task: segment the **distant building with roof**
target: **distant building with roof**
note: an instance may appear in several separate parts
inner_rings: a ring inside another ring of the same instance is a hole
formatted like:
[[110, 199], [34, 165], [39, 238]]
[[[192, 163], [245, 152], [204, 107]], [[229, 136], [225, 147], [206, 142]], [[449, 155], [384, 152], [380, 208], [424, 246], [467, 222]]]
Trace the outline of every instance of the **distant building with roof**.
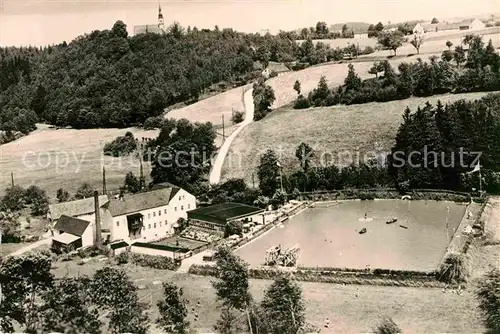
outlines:
[[445, 31], [474, 30], [478, 30], [485, 29], [486, 25], [481, 21], [477, 19], [471, 19], [469, 20], [465, 20], [461, 22], [451, 23], [446, 22], [433, 24], [431, 23], [417, 23], [413, 29], [413, 34], [421, 34], [428, 33]]
[[163, 14], [162, 15], [161, 5], [159, 5], [158, 18], [158, 23], [156, 24], [138, 25], [134, 26], [134, 35], [136, 35], [146, 33], [153, 33], [162, 34], [165, 32], [165, 28]]
[[279, 75], [283, 73], [288, 72], [291, 70], [282, 63], [276, 62], [269, 62], [267, 67], [263, 70], [262, 74], [265, 78], [269, 78], [273, 72]]
[[229, 202], [200, 208], [193, 210], [187, 212], [189, 226], [193, 226], [215, 232], [222, 235], [226, 233], [226, 228], [229, 222], [236, 221], [241, 221], [243, 224], [248, 223], [264, 224], [264, 209], [259, 208], [239, 203]]
[[486, 28], [486, 25], [481, 21], [477, 19], [472, 19], [470, 20], [466, 20], [460, 23], [459, 25], [459, 29], [462, 30], [481, 30]]

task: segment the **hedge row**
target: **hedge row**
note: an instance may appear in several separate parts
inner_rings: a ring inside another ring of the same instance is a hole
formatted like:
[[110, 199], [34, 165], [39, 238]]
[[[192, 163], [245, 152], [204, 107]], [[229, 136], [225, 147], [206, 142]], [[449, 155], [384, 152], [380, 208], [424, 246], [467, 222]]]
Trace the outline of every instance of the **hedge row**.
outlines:
[[186, 253], [190, 251], [189, 249], [185, 248], [172, 246], [159, 244], [147, 243], [137, 242], [132, 245], [132, 246], [136, 247], [140, 247], [153, 249], [169, 251], [173, 252]]
[[[345, 190], [316, 193], [305, 193], [301, 194], [302, 198], [310, 200], [318, 200], [322, 201], [331, 200], [340, 200], [359, 199], [363, 200], [386, 199], [399, 199], [403, 196], [399, 191], [390, 189], [349, 189]], [[409, 194], [413, 200], [432, 200], [441, 201], [464, 202], [469, 202], [471, 197], [466, 193], [451, 192], [447, 191], [438, 190], [434, 191], [413, 191]]]
[[160, 269], [175, 270], [179, 268], [181, 262], [177, 262], [173, 259], [168, 257], [152, 255], [134, 253], [130, 252], [120, 254], [119, 257], [126, 257], [122, 254], [128, 254], [129, 259], [135, 264], [140, 266], [153, 268], [156, 269]]
[[[434, 273], [424, 273], [429, 276], [422, 276], [421, 272], [419, 276], [412, 276], [408, 270], [405, 275], [395, 276], [381, 276], [380, 273], [376, 275], [372, 273], [349, 273], [345, 272], [341, 274], [332, 271], [304, 270], [287, 271], [276, 268], [249, 268], [249, 277], [255, 279], [273, 279], [288, 272], [292, 274], [293, 279], [300, 281], [341, 284], [375, 285], [390, 286], [413, 287], [445, 287], [446, 283], [440, 282], [435, 278]], [[217, 272], [215, 267], [210, 265], [192, 265], [189, 270], [189, 274], [208, 276], [216, 276]]]

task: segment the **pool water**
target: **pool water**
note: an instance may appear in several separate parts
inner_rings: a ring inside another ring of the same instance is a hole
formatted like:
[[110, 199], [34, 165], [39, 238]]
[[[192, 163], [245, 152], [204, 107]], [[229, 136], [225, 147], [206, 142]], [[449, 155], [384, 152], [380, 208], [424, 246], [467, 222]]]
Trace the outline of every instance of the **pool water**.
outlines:
[[[313, 267], [366, 268], [367, 264], [371, 268], [410, 270], [433, 270], [437, 268], [449, 242], [465, 213], [466, 205], [450, 202], [430, 201], [376, 200], [378, 201], [346, 201], [330, 207], [319, 206], [305, 210], [285, 223], [283, 228], [276, 228], [237, 250], [236, 253], [251, 265], [263, 265], [266, 251], [273, 246], [291, 247], [299, 244], [300, 250], [297, 265]], [[385, 224], [392, 218], [399, 219], [395, 224]], [[359, 235], [361, 228], [366, 228], [367, 232]], [[407, 229], [399, 226], [404, 225]]]

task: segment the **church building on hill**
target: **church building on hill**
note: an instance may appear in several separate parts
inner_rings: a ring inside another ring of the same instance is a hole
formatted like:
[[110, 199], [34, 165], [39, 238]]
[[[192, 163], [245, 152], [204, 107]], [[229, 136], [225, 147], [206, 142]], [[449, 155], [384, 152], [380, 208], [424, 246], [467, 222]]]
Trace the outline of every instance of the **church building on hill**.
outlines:
[[134, 35], [136, 35], [144, 33], [154, 33], [161, 34], [165, 33], [165, 29], [164, 20], [161, 8], [161, 5], [159, 5], [158, 14], [158, 23], [156, 24], [142, 25], [134, 26]]

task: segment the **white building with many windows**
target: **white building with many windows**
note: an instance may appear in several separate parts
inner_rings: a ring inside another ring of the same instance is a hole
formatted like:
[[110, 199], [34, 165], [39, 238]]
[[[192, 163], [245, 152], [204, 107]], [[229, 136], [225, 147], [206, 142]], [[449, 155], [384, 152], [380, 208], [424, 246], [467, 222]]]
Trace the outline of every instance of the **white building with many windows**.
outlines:
[[180, 188], [169, 184], [159, 185], [152, 190], [128, 196], [119, 199], [114, 199], [110, 200], [102, 218], [103, 225], [109, 229], [110, 237], [110, 241], [123, 240], [127, 242], [142, 241], [151, 241], [170, 236], [174, 234], [174, 229], [179, 218], [187, 218], [187, 211], [192, 210], [196, 208], [196, 200], [195, 196]]

